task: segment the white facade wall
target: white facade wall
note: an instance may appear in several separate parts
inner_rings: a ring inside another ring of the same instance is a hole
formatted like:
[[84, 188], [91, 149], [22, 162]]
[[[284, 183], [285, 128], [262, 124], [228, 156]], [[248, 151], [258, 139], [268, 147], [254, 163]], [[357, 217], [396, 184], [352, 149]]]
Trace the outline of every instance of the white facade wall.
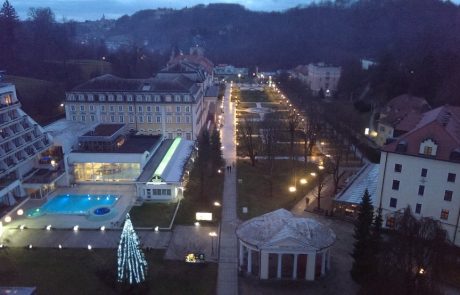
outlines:
[[341, 73], [341, 68], [337, 67], [327, 66], [323, 64], [308, 64], [308, 74], [306, 78], [307, 85], [309, 86], [313, 93], [317, 94], [321, 89], [326, 93], [328, 89], [331, 92], [336, 92]]
[[[384, 216], [384, 224], [388, 214], [406, 208], [409, 204], [415, 216], [422, 217], [431, 217], [440, 221], [448, 233], [450, 239], [453, 241], [455, 236], [455, 244], [460, 246], [460, 231], [458, 227], [460, 208], [460, 163], [456, 163], [420, 157], [411, 156], [392, 153], [382, 152], [381, 157], [379, 179], [377, 190], [378, 200], [382, 207], [382, 212]], [[453, 192], [451, 201], [444, 200], [444, 196], [446, 189]], [[393, 180], [400, 180], [399, 190], [392, 190]], [[452, 173], [456, 174], [456, 178], [455, 182], [448, 182], [448, 173]], [[448, 210], [449, 212], [447, 220], [441, 219], [441, 210]], [[390, 207], [390, 198], [397, 198], [397, 204], [395, 208]], [[423, 196], [419, 196], [419, 185], [425, 186]], [[395, 172], [395, 164], [401, 164], [402, 168], [401, 172]], [[420, 213], [415, 213], [417, 203], [422, 205]], [[427, 176], [422, 178], [421, 173], [423, 168], [427, 169]]]
[[72, 165], [76, 163], [139, 163], [142, 170], [150, 158], [151, 155], [147, 152], [135, 154], [136, 153], [80, 153], [70, 153], [68, 156], [68, 163]]

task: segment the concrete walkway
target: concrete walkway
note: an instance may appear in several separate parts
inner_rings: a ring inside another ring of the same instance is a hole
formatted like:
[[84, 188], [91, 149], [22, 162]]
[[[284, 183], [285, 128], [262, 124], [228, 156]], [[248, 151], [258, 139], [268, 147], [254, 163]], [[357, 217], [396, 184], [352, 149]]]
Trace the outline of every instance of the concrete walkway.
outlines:
[[[233, 295], [238, 294], [237, 250], [237, 240], [235, 232], [237, 223], [236, 204], [236, 164], [230, 172], [226, 172], [224, 185], [220, 239], [217, 291], [217, 295]], [[224, 120], [225, 124], [221, 131], [222, 146], [224, 147], [223, 156], [228, 166], [236, 162], [235, 128], [234, 123], [236, 108], [230, 100], [230, 84], [227, 84], [224, 99]]]

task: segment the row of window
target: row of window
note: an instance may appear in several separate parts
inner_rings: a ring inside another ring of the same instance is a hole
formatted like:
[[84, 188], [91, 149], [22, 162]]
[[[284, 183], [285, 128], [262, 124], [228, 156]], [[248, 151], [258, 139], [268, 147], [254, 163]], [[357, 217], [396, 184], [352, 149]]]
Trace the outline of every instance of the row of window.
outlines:
[[[128, 123], [135, 123], [136, 117], [138, 123], [162, 123], [162, 117], [160, 116], [152, 117], [154, 116], [128, 116]], [[185, 123], [189, 125], [192, 121], [191, 116], [166, 116], [166, 123], [170, 124], [174, 123], [181, 124]], [[120, 123], [125, 123], [125, 116], [122, 115], [118, 116], [113, 115], [109, 116], [101, 116], [101, 122]], [[88, 117], [90, 122], [96, 122], [96, 115], [91, 115]], [[86, 122], [88, 116], [84, 115], [80, 116], [81, 121]], [[77, 116], [73, 114], [72, 119], [73, 121], [77, 121]]]
[[[182, 112], [191, 113], [191, 106], [177, 106], [174, 108], [170, 105], [165, 106], [165, 112], [170, 113], [174, 111], [178, 113]], [[123, 112], [125, 109], [123, 105], [116, 106], [110, 105], [107, 109], [105, 105], [101, 105], [99, 111], [104, 112], [108, 110], [111, 112], [116, 112], [114, 111]], [[137, 112], [141, 113], [145, 111], [146, 112], [152, 112], [152, 106], [141, 106], [137, 106]], [[97, 106], [89, 105], [88, 108], [89, 111], [95, 111], [97, 108]], [[80, 111], [86, 111], [86, 105], [80, 105], [79, 108]], [[74, 104], [70, 106], [71, 111], [75, 111], [78, 109]], [[155, 112], [161, 112], [161, 106], [155, 106]], [[129, 105], [127, 111], [134, 112], [134, 107]]]
[[[440, 219], [445, 220], [447, 220], [449, 215], [449, 210], [447, 209], [443, 209], [441, 210]], [[396, 208], [397, 206], [397, 199], [395, 198], [390, 198], [390, 202], [389, 207], [392, 208]], [[421, 213], [422, 205], [423, 204], [417, 203], [415, 207], [415, 212], [416, 214], [420, 214]]]
[[[452, 201], [452, 198], [453, 192], [449, 190], [445, 190], [444, 199], [446, 201]], [[393, 190], [399, 190], [400, 183], [401, 182], [397, 180], [393, 180], [392, 187]], [[423, 196], [424, 195], [425, 187], [424, 185], [419, 185], [418, 190], [418, 194], [419, 196]]]
[[[456, 174], [454, 173], [448, 173], [447, 178], [447, 182], [450, 182], [455, 183], [456, 179]], [[401, 173], [402, 171], [402, 164], [395, 164], [394, 168], [394, 172]], [[420, 176], [423, 177], [427, 177], [428, 169], [424, 168], [422, 168], [421, 171]]]
[[96, 95], [90, 94], [71, 94], [67, 96], [69, 101], [98, 101], [102, 102], [107, 101], [112, 102], [110, 101], [125, 102], [123, 101], [132, 102], [134, 101], [139, 102], [191, 102], [191, 95], [135, 95], [127, 94], [129, 95], [117, 94], [100, 94]]
[[148, 198], [152, 196], [170, 196], [171, 194], [171, 189], [146, 189], [146, 194]]

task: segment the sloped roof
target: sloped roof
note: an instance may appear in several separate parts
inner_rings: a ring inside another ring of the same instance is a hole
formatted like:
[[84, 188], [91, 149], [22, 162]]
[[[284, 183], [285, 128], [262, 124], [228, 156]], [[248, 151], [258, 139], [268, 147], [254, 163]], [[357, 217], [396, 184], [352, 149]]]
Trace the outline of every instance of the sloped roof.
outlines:
[[428, 138], [433, 140], [438, 146], [435, 159], [449, 161], [451, 153], [455, 150], [460, 148], [460, 107], [450, 106], [446, 105], [424, 113], [416, 127], [398, 138], [393, 142], [384, 146], [383, 150], [387, 152], [397, 152], [396, 149], [399, 143], [404, 142], [406, 146], [406, 152], [398, 152], [410, 155], [420, 156], [419, 151], [420, 144]]
[[186, 63], [198, 65], [202, 67], [210, 74], [212, 73], [214, 65], [213, 64], [210, 60], [203, 56], [195, 54], [187, 55], [182, 55], [179, 55], [174, 58], [169, 62], [168, 61], [168, 66], [171, 66], [182, 63]]
[[376, 195], [379, 170], [379, 164], [368, 164], [360, 170], [357, 174], [348, 185], [335, 199], [336, 201], [343, 202], [351, 204], [359, 205], [361, 203], [365, 190], [367, 189], [371, 197], [372, 202], [375, 207], [377, 199]]
[[278, 209], [278, 210], [253, 218], [239, 225], [236, 231], [238, 238], [251, 245], [263, 250], [276, 249], [289, 249], [295, 251], [317, 251], [331, 246], [336, 241], [336, 235], [332, 230], [314, 219], [297, 217], [290, 212], [284, 209]]
[[415, 127], [418, 122], [417, 120], [417, 116], [431, 108], [428, 103], [424, 98], [413, 96], [408, 94], [404, 94], [394, 98], [389, 101], [385, 107], [381, 112], [380, 118], [380, 122], [387, 125], [397, 128], [397, 129], [407, 131]]

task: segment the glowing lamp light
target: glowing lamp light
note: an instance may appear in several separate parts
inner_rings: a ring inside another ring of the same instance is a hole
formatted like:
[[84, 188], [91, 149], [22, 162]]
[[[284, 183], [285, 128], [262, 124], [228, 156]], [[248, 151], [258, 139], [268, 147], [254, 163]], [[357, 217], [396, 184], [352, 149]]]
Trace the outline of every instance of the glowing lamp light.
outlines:
[[218, 201], [214, 202], [214, 206], [219, 207], [221, 206], [220, 202], [216, 202]]
[[79, 229], [79, 225], [76, 225], [73, 227], [73, 231], [77, 232]]
[[47, 225], [46, 228], [47, 231], [50, 231], [52, 226], [51, 225]]
[[101, 226], [100, 229], [100, 231], [105, 231], [106, 227], [105, 226]]
[[319, 143], [323, 146], [325, 145], [325, 142], [323, 142]]
[[221, 168], [220, 170], [219, 168], [217, 172], [220, 174], [221, 172]]
[[324, 155], [329, 158], [331, 158], [331, 155], [329, 154]]
[[307, 184], [307, 180], [303, 178], [301, 180], [300, 178], [300, 183], [303, 185]]
[[213, 231], [214, 232], [210, 232], [209, 235], [209, 236], [214, 237], [218, 236], [217, 235], [217, 233]]
[[19, 228], [20, 230], [24, 230], [25, 229], [25, 225], [23, 223]]
[[33, 247], [32, 244], [29, 244], [28, 247], [30, 249], [34, 248]]
[[426, 271], [422, 268], [420, 268], [419, 273], [420, 274], [424, 274], [425, 272]]
[[87, 247], [89, 249], [87, 250], [92, 250], [92, 247], [89, 243]]
[[19, 209], [17, 212], [17, 214], [18, 216], [22, 216], [24, 213], [23, 209]]
[[325, 167], [323, 165], [319, 165], [318, 168], [319, 170], [323, 170]]
[[155, 226], [154, 231], [157, 232], [159, 231], [159, 226]]
[[58, 246], [58, 249], [62, 249], [62, 245], [60, 243]]
[[365, 128], [364, 134], [367, 135], [369, 135], [370, 129], [369, 128]]
[[296, 188], [294, 186], [290, 186], [289, 188], [289, 192], [296, 192]]
[[314, 177], [316, 176], [316, 173], [315, 172], [311, 172], [310, 175]]
[[5, 222], [8, 223], [12, 221], [12, 220], [11, 216], [6, 216], [4, 219]]
[[199, 222], [195, 222], [194, 224], [196, 227], [200, 226], [200, 223]]
[[2, 244], [0, 244], [0, 249], [4, 247], [4, 245]]

